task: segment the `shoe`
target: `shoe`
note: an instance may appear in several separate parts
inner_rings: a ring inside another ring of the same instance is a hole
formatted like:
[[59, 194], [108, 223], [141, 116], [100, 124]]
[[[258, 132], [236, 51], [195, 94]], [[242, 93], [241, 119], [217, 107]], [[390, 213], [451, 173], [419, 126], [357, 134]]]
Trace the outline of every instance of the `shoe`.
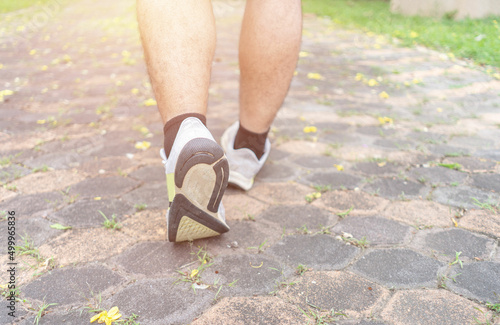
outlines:
[[171, 242], [191, 241], [195, 239], [217, 236], [229, 230], [225, 220], [225, 213], [221, 200], [228, 183], [229, 170], [227, 160], [222, 149], [215, 141], [209, 131], [199, 119], [190, 116], [182, 122], [171, 150], [169, 158], [167, 160], [163, 147], [160, 152], [166, 172], [169, 206], [166, 217], [167, 221], [167, 240]]
[[253, 151], [246, 148], [234, 149], [234, 143], [237, 132], [239, 128], [239, 122], [237, 121], [226, 130], [222, 136], [221, 141], [221, 145], [225, 152], [229, 163], [230, 172], [228, 182], [246, 191], [248, 191], [253, 185], [255, 176], [260, 171], [268, 157], [271, 147], [270, 139], [266, 139], [263, 157], [259, 160]]

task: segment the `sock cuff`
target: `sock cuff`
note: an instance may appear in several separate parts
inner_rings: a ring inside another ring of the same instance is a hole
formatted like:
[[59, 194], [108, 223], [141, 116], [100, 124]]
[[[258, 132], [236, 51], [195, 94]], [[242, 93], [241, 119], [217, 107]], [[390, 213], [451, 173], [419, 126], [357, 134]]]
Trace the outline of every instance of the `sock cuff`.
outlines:
[[203, 114], [195, 113], [187, 113], [176, 116], [168, 121], [167, 122], [164, 126], [163, 130], [164, 134], [165, 134], [170, 127], [176, 124], [180, 124], [184, 120], [189, 117], [193, 117], [198, 118], [206, 127], [206, 118]]

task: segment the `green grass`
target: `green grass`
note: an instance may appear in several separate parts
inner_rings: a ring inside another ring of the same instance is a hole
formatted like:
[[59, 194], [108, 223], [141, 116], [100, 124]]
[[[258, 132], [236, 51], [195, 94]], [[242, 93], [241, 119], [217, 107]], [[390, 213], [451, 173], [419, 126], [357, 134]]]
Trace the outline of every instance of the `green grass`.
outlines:
[[5, 13], [22, 9], [35, 5], [41, 5], [48, 2], [50, 0], [40, 0], [36, 1], [30, 0], [8, 0], [4, 1], [0, 1], [0, 13]]
[[320, 16], [329, 16], [334, 23], [343, 27], [360, 29], [364, 31], [398, 38], [403, 46], [422, 45], [452, 54], [457, 57], [473, 59], [477, 64], [486, 64], [500, 67], [500, 17], [491, 17], [483, 19], [467, 19], [456, 21], [446, 18], [439, 19], [424, 17], [408, 17], [391, 13], [389, 9], [389, 2], [378, 0], [302, 0], [304, 12], [314, 13]]

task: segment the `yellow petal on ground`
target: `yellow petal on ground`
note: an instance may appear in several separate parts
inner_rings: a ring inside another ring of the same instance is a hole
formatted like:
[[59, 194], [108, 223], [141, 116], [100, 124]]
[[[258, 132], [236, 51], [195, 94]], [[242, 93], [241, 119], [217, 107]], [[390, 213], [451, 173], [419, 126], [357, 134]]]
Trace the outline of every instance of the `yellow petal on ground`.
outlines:
[[19, 25], [16, 29], [16, 31], [21, 32], [25, 30], [25, 26], [20, 25], [20, 27]]
[[334, 165], [337, 169], [339, 171], [343, 171], [344, 169], [345, 168], [341, 165], [334, 164]]
[[313, 192], [313, 197], [317, 199], [321, 197], [322, 196], [321, 192], [315, 192], [314, 194]]
[[411, 85], [409, 81], [405, 81], [404, 84], [404, 85], [408, 87], [409, 86]]
[[12, 95], [15, 93], [11, 90], [7, 89], [4, 90], [0, 91], [0, 94], [5, 96]]
[[393, 119], [388, 117], [378, 117], [378, 119], [381, 125], [382, 124], [393, 124]]
[[318, 80], [322, 80], [324, 79], [322, 75], [318, 73], [308, 73], [307, 76], [310, 79]]
[[415, 78], [411, 81], [415, 84], [419, 84], [422, 83], [422, 80], [417, 78]]
[[454, 218], [450, 218], [452, 221], [455, 227], [458, 227], [458, 223], [457, 222]]
[[195, 277], [198, 273], [199, 272], [198, 269], [193, 269], [190, 275], [191, 278]]
[[389, 98], [390, 97], [388, 93], [384, 91], [380, 93], [379, 96], [380, 98], [385, 99]]
[[35, 49], [31, 49], [33, 50], [30, 50], [29, 54], [32, 55], [36, 54], [37, 50]]
[[[494, 73], [492, 76], [498, 80], [500, 80], [500, 73]], [[0, 68], [1, 70], [1, 66], [0, 64]]]
[[4, 65], [0, 63], [0, 70], [3, 69]]
[[118, 313], [119, 311], [118, 307], [116, 306], [113, 307], [109, 310], [107, 314], [108, 314], [108, 317], [110, 317]]
[[47, 65], [43, 65], [41, 68], [42, 71], [46, 71], [48, 68], [48, 66]]
[[443, 109], [439, 107], [440, 108], [438, 108], [435, 110], [440, 113], [444, 110]]
[[138, 130], [142, 133], [146, 133], [145, 134], [149, 133], [149, 129], [146, 127], [144, 126], [142, 127]]
[[380, 167], [384, 167], [386, 164], [386, 162], [384, 161], [376, 164]]
[[373, 48], [378, 49], [382, 48], [381, 47], [381, 45], [379, 44], [375, 44], [374, 43]]
[[94, 316], [90, 319], [90, 323], [92, 323], [98, 319], [99, 319], [100, 315], [101, 314], [99, 314]]
[[101, 200], [101, 197], [94, 197], [94, 200], [99, 201], [97, 200]]
[[133, 88], [132, 90], [131, 88], [131, 93], [135, 95], [137, 95], [139, 93], [139, 89], [135, 88]]
[[298, 71], [295, 70], [293, 75], [296, 76], [298, 75]]
[[375, 86], [379, 84], [375, 79], [371, 79], [368, 81], [368, 85], [371, 87]]
[[45, 124], [46, 122], [47, 121], [43, 119], [41, 120], [37, 120], [37, 124]]
[[454, 58], [455, 60], [455, 55], [454, 54], [450, 52], [451, 53], [447, 53], [448, 57], [453, 60]]
[[303, 116], [301, 116], [298, 118], [302, 121], [305, 121], [307, 119]]
[[140, 149], [144, 150], [148, 149], [151, 145], [151, 143], [147, 141], [138, 141], [137, 143], [136, 141], [135, 147], [136, 149]]
[[361, 73], [357, 73], [355, 77], [356, 82], [357, 81], [361, 81], [364, 77], [365, 76]]
[[317, 132], [317, 128], [314, 126], [306, 126], [305, 128], [304, 126], [303, 132], [306, 133], [315, 133]]
[[304, 51], [300, 51], [302, 52], [299, 52], [299, 57], [303, 58], [304, 57], [308, 57], [309, 55], [309, 53]]
[[417, 32], [413, 31], [410, 32], [410, 37], [413, 38], [417, 38], [419, 35]]
[[132, 53], [126, 50], [123, 50], [121, 54], [123, 55], [121, 56], [128, 57], [131, 55], [131, 54]]
[[112, 320], [110, 321], [114, 321], [118, 319], [122, 316], [121, 314], [117, 314], [115, 315], [113, 315], [110, 319]]
[[142, 103], [146, 106], [153, 106], [157, 105], [157, 104], [156, 100], [155, 100], [151, 98], [146, 100]]

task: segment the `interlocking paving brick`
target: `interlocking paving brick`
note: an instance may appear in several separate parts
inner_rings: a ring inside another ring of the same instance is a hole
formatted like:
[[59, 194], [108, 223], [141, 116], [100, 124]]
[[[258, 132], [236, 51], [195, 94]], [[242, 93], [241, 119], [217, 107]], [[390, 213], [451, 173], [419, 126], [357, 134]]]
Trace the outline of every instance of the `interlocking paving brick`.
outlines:
[[478, 232], [487, 234], [496, 238], [500, 238], [500, 219], [497, 213], [487, 210], [469, 210], [459, 221], [460, 227]]
[[370, 245], [385, 244], [401, 244], [409, 240], [411, 233], [411, 228], [410, 227], [388, 219], [379, 217], [347, 217], [339, 222], [332, 230], [336, 233], [346, 232], [352, 234], [356, 239], [360, 239], [366, 237]]
[[117, 196], [124, 193], [128, 192], [140, 183], [130, 178], [116, 176], [110, 177], [103, 177], [89, 178], [72, 186], [69, 192], [71, 194], [76, 194], [82, 197], [98, 197]]
[[7, 183], [15, 180], [31, 173], [33, 171], [22, 166], [15, 164], [10, 165], [10, 166], [3, 168], [0, 169], [0, 182], [3, 183]]
[[443, 160], [443, 163], [457, 163], [461, 165], [463, 170], [471, 172], [478, 172], [493, 171], [496, 165], [497, 165], [495, 161], [491, 160], [474, 157], [450, 157]]
[[362, 190], [375, 193], [383, 197], [394, 199], [400, 198], [404, 195], [404, 198], [415, 198], [420, 196], [423, 197], [429, 192], [429, 189], [423, 185], [412, 181], [399, 179], [395, 178], [381, 178], [376, 180], [372, 183], [367, 184]]
[[157, 182], [162, 181], [166, 182], [165, 167], [161, 164], [156, 165], [149, 165], [141, 168], [129, 174], [129, 176], [135, 179], [145, 182]]
[[[449, 325], [462, 324], [475, 324], [474, 317], [478, 319], [483, 319], [481, 311], [485, 311], [481, 306], [462, 297], [452, 294], [445, 290], [411, 290], [396, 292], [380, 315], [395, 325], [404, 325], [408, 324], [423, 325], [445, 324]], [[479, 310], [474, 309], [479, 308]]]
[[170, 324], [186, 324], [192, 322], [202, 311], [208, 307], [215, 294], [211, 291], [205, 290], [197, 290], [195, 294], [191, 288], [180, 285], [173, 285], [174, 279], [170, 278], [167, 279], [150, 279], [140, 280], [120, 291], [107, 300], [102, 303], [109, 309], [113, 306], [119, 306], [120, 312], [130, 316], [133, 313], [139, 315], [137, 321], [143, 324], [159, 325]]
[[460, 258], [466, 258], [473, 259], [477, 257], [483, 259], [488, 257], [493, 250], [495, 245], [494, 241], [484, 236], [478, 235], [466, 230], [455, 228], [442, 230], [443, 229], [438, 229], [425, 231], [421, 231], [417, 236], [413, 244], [420, 248], [424, 247], [428, 249], [435, 250], [438, 254], [440, 256], [444, 254], [447, 260], [453, 259], [454, 261], [456, 252], [461, 252]]
[[19, 324], [19, 319], [27, 314], [26, 309], [25, 311], [22, 307], [21, 309], [20, 306], [19, 302], [16, 303], [15, 308], [15, 312], [13, 313], [14, 317], [7, 314], [13, 311], [10, 308], [10, 302], [3, 298], [1, 299], [0, 300], [0, 307], [2, 312], [0, 314], [0, 324]]
[[310, 168], [325, 168], [332, 167], [334, 163], [335, 164], [339, 164], [339, 163], [338, 159], [335, 159], [331, 157], [325, 156], [318, 156], [313, 155], [309, 156], [299, 156], [295, 159], [294, 160], [295, 163], [301, 166], [309, 169]]
[[388, 218], [402, 222], [413, 226], [420, 227], [436, 226], [441, 227], [448, 227], [452, 225], [450, 218], [453, 217], [453, 211], [450, 211], [449, 207], [431, 201], [423, 200], [412, 200], [410, 201], [395, 201], [390, 203], [380, 214]]
[[493, 174], [490, 173], [486, 174], [476, 174], [472, 175], [473, 183], [474, 186], [490, 191], [494, 191], [495, 192], [500, 193], [500, 175], [498, 174]]
[[337, 322], [336, 324], [349, 325], [388, 325], [390, 324], [382, 321], [370, 320], [362, 319], [364, 320], [349, 320]]
[[307, 310], [309, 303], [323, 310], [329, 310], [333, 309], [336, 311], [342, 310], [349, 318], [354, 317], [369, 316], [376, 305], [389, 296], [390, 291], [377, 284], [356, 275], [347, 272], [337, 271], [332, 272], [308, 272], [294, 280], [295, 284], [279, 292], [279, 295], [292, 302], [299, 305], [302, 309]]
[[[52, 306], [47, 309], [48, 313], [42, 316], [40, 320], [40, 324], [54, 325], [67, 324], [86, 324], [90, 322], [91, 317], [98, 313], [90, 313], [86, 310], [82, 312], [78, 310], [67, 312], [54, 312], [50, 309], [57, 307], [58, 306]], [[21, 325], [30, 325], [34, 324], [34, 316], [26, 319]]]
[[120, 231], [139, 241], [166, 240], [166, 211], [157, 212], [159, 211], [144, 210], [136, 213], [132, 216], [127, 218], [123, 221], [123, 227]]
[[[18, 244], [21, 244], [22, 242], [21, 236], [28, 240], [33, 242], [36, 248], [38, 247], [49, 239], [59, 234], [60, 234], [60, 230], [50, 228], [51, 222], [43, 218], [39, 217], [32, 218], [25, 218], [16, 220], [16, 231]], [[0, 222], [0, 232], [3, 234], [7, 234], [7, 222]], [[7, 252], [7, 247], [5, 244], [4, 247], [0, 247], [0, 253], [2, 254]]]
[[107, 218], [111, 220], [114, 213], [117, 221], [123, 221], [125, 215], [133, 212], [132, 206], [122, 199], [115, 199], [112, 198], [108, 199], [97, 200], [91, 199], [83, 199], [67, 206], [50, 216], [59, 221], [63, 224], [75, 227], [101, 227], [105, 219], [99, 212], [100, 211], [105, 214]]
[[435, 145], [431, 145], [427, 148], [429, 149], [431, 153], [438, 155], [445, 156], [454, 155], [458, 154], [462, 156], [465, 156], [470, 154], [470, 150], [462, 147], [451, 146], [446, 144], [439, 144]]
[[109, 288], [118, 285], [124, 281], [123, 277], [100, 264], [94, 263], [85, 266], [76, 268], [68, 267], [60, 269], [56, 269], [45, 275], [34, 280], [20, 289], [24, 296], [31, 299], [43, 300], [48, 303], [55, 303], [62, 305], [71, 304], [79, 302], [84, 303], [86, 297], [90, 299], [92, 293], [103, 292]]
[[222, 200], [222, 204], [224, 205], [226, 216], [226, 220], [232, 220], [247, 219], [250, 217], [256, 217], [264, 210], [269, 206], [262, 202], [251, 197], [242, 191], [229, 186], [226, 191]]
[[250, 191], [248, 191], [248, 195], [255, 198], [267, 203], [276, 204], [295, 204], [298, 202], [305, 202], [305, 196], [314, 191], [308, 187], [304, 185], [293, 183], [256, 183]]
[[51, 210], [63, 202], [63, 195], [58, 192], [47, 192], [45, 193], [34, 194], [26, 195], [19, 195], [9, 200], [5, 201], [0, 204], [0, 211], [8, 211], [15, 210], [17, 218], [18, 217], [28, 216], [42, 213], [45, 211]]
[[45, 165], [54, 169], [65, 169], [79, 166], [86, 161], [89, 160], [89, 156], [84, 156], [79, 153], [75, 150], [67, 152], [51, 152], [43, 154], [35, 158], [29, 160], [25, 160], [24, 163], [27, 166], [31, 168], [38, 168]]
[[435, 286], [437, 277], [438, 269], [445, 264], [427, 257], [408, 249], [380, 249], [378, 250], [372, 250], [362, 257], [353, 265], [352, 269], [356, 272], [372, 280], [382, 284], [388, 287], [407, 288]]
[[352, 208], [352, 210], [348, 215], [365, 214], [372, 214], [383, 210], [388, 203], [388, 201], [382, 198], [377, 197], [361, 191], [330, 191], [322, 195], [320, 199], [316, 200], [313, 204], [321, 207], [323, 206], [335, 212], [335, 213], [344, 212]]
[[287, 236], [282, 240], [271, 247], [268, 252], [282, 259], [288, 264], [295, 267], [300, 264], [306, 265], [315, 269], [322, 270], [335, 270], [344, 268], [358, 253], [359, 249], [356, 247], [346, 245], [330, 236], [324, 235], [316, 235], [312, 236], [304, 235]]
[[5, 189], [7, 188], [1, 187], [0, 188], [0, 202], [8, 200], [13, 198], [19, 194], [13, 191]]
[[267, 162], [260, 171], [256, 177], [257, 180], [262, 181], [276, 181], [274, 182], [285, 181], [295, 179], [297, 174], [298, 170], [286, 164], [280, 163]]
[[228, 222], [230, 229], [230, 231], [221, 235], [195, 241], [195, 246], [206, 247], [211, 254], [219, 255], [226, 254], [240, 254], [243, 252], [249, 252], [249, 247], [257, 247], [265, 242], [264, 248], [268, 247], [277, 240], [276, 231], [282, 231], [282, 229], [277, 227], [275, 228], [269, 226], [269, 224], [257, 221], [255, 222], [248, 220], [237, 220]]
[[[483, 302], [500, 303], [500, 263], [492, 262], [476, 262], [469, 264], [464, 264], [462, 269], [461, 267], [455, 264], [451, 271], [446, 284], [450, 289], [456, 293], [471, 299], [476, 299]], [[454, 277], [455, 281], [451, 281]]]
[[330, 214], [329, 212], [310, 205], [277, 205], [269, 208], [262, 213], [260, 217], [266, 220], [279, 224], [281, 228], [286, 227], [286, 229], [292, 230], [306, 225], [308, 229], [319, 229], [323, 226], [329, 225], [330, 218]]
[[133, 246], [114, 258], [109, 263], [121, 265], [127, 272], [139, 274], [143, 274], [149, 277], [155, 277], [170, 273], [182, 265], [190, 262], [196, 259], [196, 256], [190, 254], [190, 247], [185, 243], [172, 243], [164, 241], [152, 241], [148, 242], [139, 243]]
[[305, 320], [304, 315], [294, 306], [276, 297], [228, 297], [223, 299], [192, 323], [194, 325], [201, 325], [205, 324], [222, 325], [227, 324], [244, 325], [267, 324], [271, 325], [290, 324], [304, 324]]
[[462, 172], [443, 167], [432, 167], [428, 168], [418, 167], [420, 168], [415, 168], [410, 171], [410, 175], [413, 179], [418, 180], [424, 183], [433, 184], [442, 184], [440, 185], [448, 184], [456, 182], [459, 183], [463, 183], [467, 177], [467, 173]]
[[95, 228], [91, 229], [74, 229], [65, 232], [59, 236], [45, 243], [39, 247], [40, 253], [44, 256], [52, 256], [56, 257], [57, 263], [64, 265], [77, 262], [81, 263], [91, 261], [100, 260], [104, 260], [121, 252], [126, 247], [135, 242], [136, 238], [131, 238], [119, 231], [101, 228]]
[[65, 190], [70, 186], [83, 180], [84, 176], [76, 170], [56, 170], [54, 171], [33, 173], [13, 182], [19, 191], [25, 194], [33, 194], [43, 192], [49, 192], [59, 190]]
[[106, 174], [113, 173], [118, 176], [134, 168], [138, 163], [135, 159], [130, 159], [126, 157], [110, 157], [96, 158], [92, 159], [81, 164], [80, 168], [78, 169], [90, 175], [97, 175], [104, 170]]
[[356, 164], [354, 169], [360, 171], [365, 174], [372, 176], [373, 175], [387, 176], [388, 175], [397, 175], [400, 171], [404, 170], [404, 166], [394, 163], [380, 162], [382, 163], [372, 162], [360, 162]]
[[354, 175], [348, 174], [344, 172], [337, 172], [336, 168], [332, 168], [332, 171], [328, 172], [320, 172], [312, 174], [299, 181], [308, 185], [315, 185], [326, 186], [330, 185], [334, 189], [341, 189], [345, 188], [349, 189], [353, 189], [361, 184], [361, 177]]
[[461, 186], [457, 187], [452, 187], [436, 188], [432, 193], [432, 198], [437, 202], [447, 205], [469, 209], [479, 208], [475, 203], [478, 203], [473, 199], [476, 199], [482, 203], [488, 202], [494, 204], [500, 203], [500, 195], [495, 193], [491, 193], [475, 188], [467, 186]]
[[[263, 254], [244, 254], [219, 256], [214, 259], [214, 264], [203, 272], [202, 278], [205, 283], [213, 283], [219, 278], [218, 284], [226, 285], [221, 292], [221, 296], [240, 296], [265, 295], [274, 290], [278, 281], [282, 281], [286, 277], [292, 273], [290, 268]], [[237, 280], [237, 282], [231, 287], [226, 286]]]
[[132, 205], [139, 204], [146, 204], [148, 209], [167, 209], [169, 205], [168, 198], [168, 194], [167, 187], [165, 182], [158, 182], [154, 183], [147, 183], [136, 189], [122, 196], [122, 198], [127, 201]]

